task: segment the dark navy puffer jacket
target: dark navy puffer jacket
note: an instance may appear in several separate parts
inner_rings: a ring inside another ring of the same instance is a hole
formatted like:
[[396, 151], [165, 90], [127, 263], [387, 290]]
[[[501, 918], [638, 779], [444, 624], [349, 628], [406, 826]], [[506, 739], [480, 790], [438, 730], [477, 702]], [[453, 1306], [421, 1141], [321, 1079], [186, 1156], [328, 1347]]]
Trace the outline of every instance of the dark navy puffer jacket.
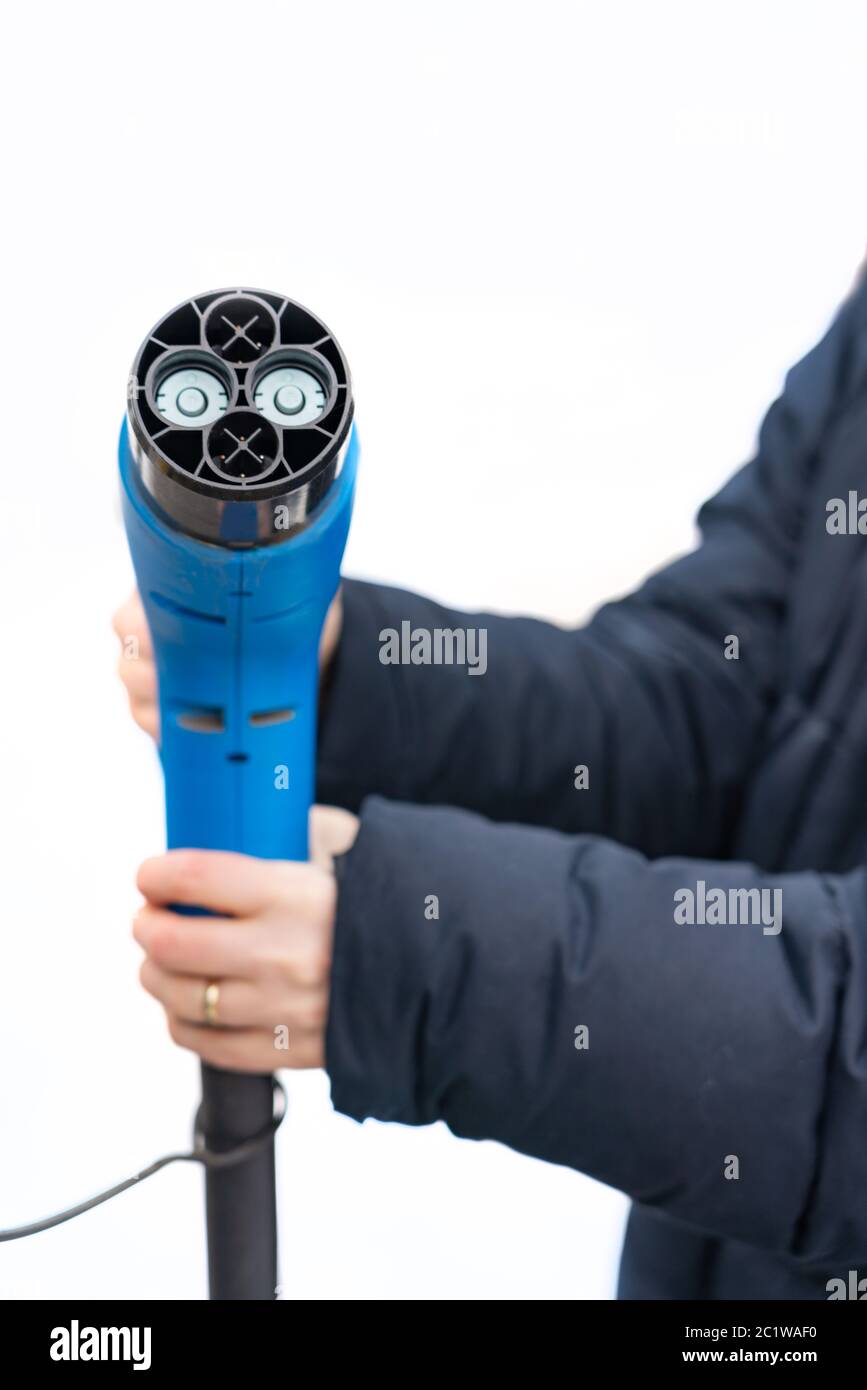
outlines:
[[[350, 581], [345, 588], [345, 629], [327, 696], [320, 742], [319, 800], [361, 810], [359, 839], [338, 865], [339, 897], [327, 1055], [334, 1105], [349, 1115], [419, 1125], [443, 1119], [458, 1136], [499, 1140], [519, 1151], [590, 1174], [633, 1198], [619, 1284], [622, 1298], [827, 1298], [827, 1281], [867, 1272], [867, 631], [867, 535], [828, 533], [828, 501], [867, 498], [867, 291], [860, 287], [841, 308], [825, 338], [794, 370], [764, 420], [756, 456], [700, 512], [702, 544], [575, 632], [528, 619], [454, 613], [410, 593]], [[407, 620], [416, 628], [487, 628], [487, 673], [479, 677], [456, 665], [382, 665], [379, 634]], [[716, 888], [781, 890], [781, 931], [765, 931], [726, 890], [725, 923], [686, 922], [674, 911], [686, 888], [706, 896]], [[576, 790], [574, 768], [587, 766], [590, 788]]]

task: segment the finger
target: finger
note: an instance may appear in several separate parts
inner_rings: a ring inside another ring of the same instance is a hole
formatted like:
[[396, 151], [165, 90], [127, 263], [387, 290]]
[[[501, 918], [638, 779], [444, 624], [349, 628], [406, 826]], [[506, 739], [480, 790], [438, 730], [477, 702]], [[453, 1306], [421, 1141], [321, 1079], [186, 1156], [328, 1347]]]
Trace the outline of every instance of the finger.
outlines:
[[112, 618], [112, 628], [123, 644], [130, 638], [135, 639], [139, 655], [143, 657], [152, 657], [153, 651], [145, 613], [137, 591], [133, 591], [129, 598], [118, 608]]
[[[280, 1025], [291, 1035], [323, 1031], [327, 1014], [327, 994], [324, 989], [313, 994], [309, 991], [281, 992], [244, 980], [223, 978], [213, 982], [219, 985], [215, 1013], [216, 1026], [228, 1028], [257, 1028], [272, 1029]], [[147, 992], [160, 1002], [169, 1014], [191, 1024], [206, 1023], [205, 990], [212, 982], [205, 977], [176, 974], [162, 968], [149, 956], [140, 967], [140, 980]]]
[[222, 914], [252, 916], [271, 903], [279, 891], [281, 876], [278, 864], [235, 853], [184, 849], [172, 851], [145, 861], [139, 869], [137, 884], [140, 892], [153, 903], [167, 903], [198, 906]]
[[133, 935], [148, 955], [161, 969], [174, 973], [213, 978], [252, 979], [259, 974], [255, 924], [239, 920], [184, 916], [168, 910], [144, 906], [134, 920]]
[[287, 1048], [277, 1047], [274, 1030], [244, 1029], [233, 1030], [194, 1025], [169, 1017], [169, 1031], [174, 1041], [180, 1046], [192, 1051], [211, 1065], [229, 1070], [264, 1073], [285, 1067], [301, 1069], [322, 1067], [324, 1063], [324, 1049], [321, 1039], [307, 1038], [290, 1039]]
[[144, 700], [155, 704], [157, 694], [157, 678], [155, 664], [148, 659], [133, 660], [122, 654], [118, 660], [117, 668], [118, 674], [131, 699]]
[[332, 660], [339, 638], [342, 626], [342, 592], [339, 588], [328, 610], [320, 637], [319, 652], [319, 662], [320, 672], [324, 672]]
[[155, 704], [130, 700], [130, 711], [136, 724], [155, 739], [157, 738], [159, 724], [158, 711]]
[[327, 806], [313, 806], [310, 813], [310, 831], [311, 861], [327, 869], [332, 869], [334, 857], [345, 854], [351, 847], [358, 833], [359, 822], [356, 816], [340, 808]]

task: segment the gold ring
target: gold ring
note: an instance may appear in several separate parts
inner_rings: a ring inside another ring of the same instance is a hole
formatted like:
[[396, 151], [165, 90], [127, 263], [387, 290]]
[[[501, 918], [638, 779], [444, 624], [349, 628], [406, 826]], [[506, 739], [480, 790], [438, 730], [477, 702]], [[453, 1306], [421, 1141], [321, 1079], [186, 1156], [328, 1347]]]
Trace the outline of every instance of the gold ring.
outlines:
[[215, 1026], [217, 1022], [217, 1013], [219, 1001], [220, 989], [219, 983], [215, 981], [206, 983], [203, 994], [203, 1010], [205, 1023], [209, 1026]]

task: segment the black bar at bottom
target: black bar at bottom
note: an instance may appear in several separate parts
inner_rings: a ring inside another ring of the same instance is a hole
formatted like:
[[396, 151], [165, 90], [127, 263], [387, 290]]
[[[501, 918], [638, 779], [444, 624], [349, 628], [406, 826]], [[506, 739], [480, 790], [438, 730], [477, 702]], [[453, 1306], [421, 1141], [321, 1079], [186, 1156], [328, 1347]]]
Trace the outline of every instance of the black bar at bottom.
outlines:
[[[276, 1298], [277, 1272], [277, 1232], [274, 1141], [270, 1141], [246, 1160], [225, 1169], [205, 1169], [210, 1300], [272, 1300]], [[272, 1076], [224, 1071], [202, 1063], [202, 1103], [198, 1123], [208, 1148], [221, 1153], [267, 1129], [274, 1114], [273, 1083]]]
[[[864, 1315], [852, 1301], [673, 1302], [589, 1302], [581, 1323], [581, 1354], [588, 1365], [614, 1371], [636, 1371], [636, 1384], [648, 1381], [647, 1370], [662, 1372], [691, 1363], [807, 1363], [824, 1373], [825, 1383], [846, 1387], [852, 1384], [851, 1367], [863, 1361]], [[79, 1371], [94, 1386], [94, 1359], [109, 1361], [112, 1375], [146, 1369], [183, 1376], [185, 1383], [194, 1386], [225, 1380], [227, 1367], [234, 1370], [233, 1348], [254, 1348], [258, 1365], [282, 1364], [286, 1358], [286, 1320], [270, 1311], [212, 1309], [207, 1301], [102, 1302], [18, 1300], [6, 1321], [4, 1351], [14, 1343], [15, 1362], [43, 1376], [62, 1360], [64, 1384]], [[515, 1344], [495, 1335], [484, 1343], [485, 1366], [525, 1365]], [[520, 1262], [522, 1252], [512, 1248], [517, 1299], [538, 1299]], [[558, 1299], [568, 1304], [562, 1323], [555, 1314], [551, 1327], [574, 1335], [575, 1311], [567, 1278]], [[383, 1299], [412, 1298], [417, 1285], [412, 1264], [403, 1270], [403, 1295], [382, 1294]], [[330, 1356], [335, 1365], [354, 1367], [358, 1357], [349, 1347], [337, 1346]], [[434, 1298], [455, 1300], [447, 1268], [442, 1266]], [[125, 1286], [124, 1271], [104, 1270], [105, 1284]], [[408, 1325], [410, 1338], [418, 1325], [419, 1346], [429, 1333], [423, 1319]], [[371, 1301], [371, 1290], [360, 1282], [354, 1301]], [[474, 1302], [488, 1296], [482, 1279]], [[600, 1384], [617, 1383], [611, 1375], [596, 1376]], [[131, 1382], [137, 1390], [148, 1381]], [[489, 1324], [497, 1335], [501, 1324]], [[113, 1336], [100, 1338], [99, 1329]], [[859, 1277], [867, 1278], [863, 1263]]]

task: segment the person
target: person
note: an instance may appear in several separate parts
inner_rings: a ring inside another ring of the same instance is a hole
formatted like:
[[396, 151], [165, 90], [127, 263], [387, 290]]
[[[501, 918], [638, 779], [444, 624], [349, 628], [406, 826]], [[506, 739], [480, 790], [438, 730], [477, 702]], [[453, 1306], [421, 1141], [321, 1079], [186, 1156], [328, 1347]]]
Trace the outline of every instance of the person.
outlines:
[[[350, 1116], [419, 1125], [442, 1119], [457, 1136], [497, 1140], [523, 1153], [584, 1172], [632, 1197], [618, 1295], [630, 1299], [827, 1298], [852, 1269], [867, 1274], [867, 499], [867, 332], [867, 289], [859, 282], [818, 344], [791, 372], [761, 425], [756, 454], [699, 513], [701, 544], [572, 632], [530, 618], [462, 614], [400, 589], [347, 580], [322, 634], [323, 696], [310, 864], [272, 863], [229, 854], [176, 851], [146, 861], [137, 880], [145, 901], [133, 928], [145, 954], [141, 981], [164, 1007], [173, 1039], [211, 1063], [238, 1070], [274, 1070], [274, 1027], [286, 1026], [291, 1045], [278, 1064], [328, 1069], [335, 1108]], [[382, 661], [384, 633], [486, 632], [487, 670], [476, 678], [461, 664]], [[157, 736], [157, 687], [142, 610], [135, 596], [115, 616], [117, 634], [139, 636], [142, 660], [120, 660], [135, 720]], [[219, 1017], [203, 1020], [203, 986], [219, 981]], [[178, 918], [168, 903], [203, 904], [212, 917]]]

